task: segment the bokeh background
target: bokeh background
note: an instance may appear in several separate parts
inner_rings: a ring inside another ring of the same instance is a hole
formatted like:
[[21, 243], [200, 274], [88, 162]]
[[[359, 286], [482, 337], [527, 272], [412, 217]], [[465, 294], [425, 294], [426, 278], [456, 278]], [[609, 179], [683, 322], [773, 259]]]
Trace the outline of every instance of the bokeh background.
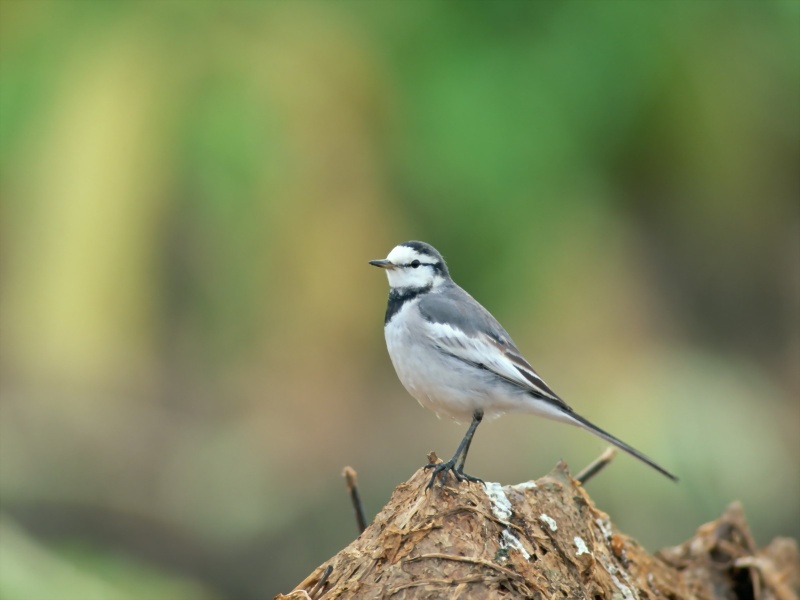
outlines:
[[[795, 0], [752, 2], [282, 2], [1, 0], [0, 22], [0, 596], [8, 600], [257, 599], [286, 591], [357, 535], [340, 471], [347, 463], [358, 470], [367, 512], [373, 516], [432, 449], [448, 457], [465, 430], [422, 409], [397, 382], [385, 350], [382, 327], [387, 289], [384, 274], [366, 265], [406, 239], [424, 239], [444, 252], [454, 277], [501, 320], [539, 372], [574, 408], [682, 476], [678, 486], [624, 455], [587, 487], [620, 528], [653, 550], [683, 541], [733, 499], [742, 501], [758, 542], [800, 533], [800, 7]], [[541, 476], [563, 458], [577, 471], [597, 456], [605, 445], [579, 430], [523, 416], [484, 424], [472, 448], [469, 472], [507, 485]]]

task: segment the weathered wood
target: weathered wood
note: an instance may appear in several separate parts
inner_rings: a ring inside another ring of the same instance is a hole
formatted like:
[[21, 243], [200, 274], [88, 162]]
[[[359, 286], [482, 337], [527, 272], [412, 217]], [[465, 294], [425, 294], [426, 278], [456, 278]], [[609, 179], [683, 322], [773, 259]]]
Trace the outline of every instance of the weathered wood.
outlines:
[[[581, 486], [562, 463], [553, 472], [535, 482], [509, 486], [464, 483], [424, 490], [430, 474], [422, 469], [395, 490], [388, 504], [356, 540], [314, 571], [289, 594], [278, 598], [325, 600], [339, 599], [538, 598], [637, 599], [716, 599], [796, 600], [800, 583], [800, 565], [796, 542], [779, 538], [762, 551], [756, 550], [740, 507], [734, 503], [718, 520], [700, 527], [695, 537], [683, 544], [651, 555], [629, 537], [617, 531], [606, 514], [596, 508]], [[331, 572], [321, 586], [319, 582], [326, 568]]]

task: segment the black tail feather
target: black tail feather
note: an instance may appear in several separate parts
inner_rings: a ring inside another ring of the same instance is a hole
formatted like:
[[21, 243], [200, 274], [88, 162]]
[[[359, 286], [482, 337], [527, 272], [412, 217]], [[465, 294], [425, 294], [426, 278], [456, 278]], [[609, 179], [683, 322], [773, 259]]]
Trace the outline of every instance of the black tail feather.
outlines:
[[577, 424], [592, 433], [617, 447], [648, 465], [670, 479], [677, 482], [678, 478], [645, 455], [632, 447], [574, 412], [569, 412], [568, 416], [575, 420]]

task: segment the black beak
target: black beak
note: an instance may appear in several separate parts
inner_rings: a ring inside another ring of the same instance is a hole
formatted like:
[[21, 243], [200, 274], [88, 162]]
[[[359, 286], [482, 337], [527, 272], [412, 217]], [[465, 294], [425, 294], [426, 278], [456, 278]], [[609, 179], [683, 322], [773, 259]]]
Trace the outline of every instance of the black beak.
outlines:
[[369, 264], [380, 268], [387, 269], [391, 270], [395, 268], [395, 265], [387, 259], [383, 259], [379, 260], [375, 260], [369, 261]]

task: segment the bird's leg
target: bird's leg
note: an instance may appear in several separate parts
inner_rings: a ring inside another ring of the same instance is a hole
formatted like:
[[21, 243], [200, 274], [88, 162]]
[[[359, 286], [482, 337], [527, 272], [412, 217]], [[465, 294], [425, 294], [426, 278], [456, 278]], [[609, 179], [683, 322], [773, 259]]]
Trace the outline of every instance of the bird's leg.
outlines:
[[[462, 474], [466, 459], [468, 453], [474, 436], [474, 432], [477, 428], [477, 423], [473, 429], [472, 424], [465, 437], [463, 441], [462, 439], [463, 450], [454, 470], [455, 473]], [[473, 416], [473, 424], [477, 418], [478, 423], [480, 423], [483, 417], [483, 411], [476, 411]]]
[[483, 410], [476, 410], [473, 415], [473, 419], [464, 437], [460, 443], [454, 455], [449, 461], [441, 463], [434, 463], [426, 465], [425, 468], [431, 468], [433, 471], [429, 484], [425, 488], [430, 489], [434, 484], [436, 478], [441, 472], [441, 485], [444, 486], [447, 471], [451, 471], [458, 482], [465, 480], [473, 482], [483, 483], [483, 481], [475, 477], [465, 474], [463, 470], [466, 459], [475, 431], [482, 420], [483, 416]]
[[463, 473], [463, 470], [468, 452], [470, 448], [472, 440], [472, 437], [470, 437], [465, 446], [458, 461], [454, 470], [459, 473]]

